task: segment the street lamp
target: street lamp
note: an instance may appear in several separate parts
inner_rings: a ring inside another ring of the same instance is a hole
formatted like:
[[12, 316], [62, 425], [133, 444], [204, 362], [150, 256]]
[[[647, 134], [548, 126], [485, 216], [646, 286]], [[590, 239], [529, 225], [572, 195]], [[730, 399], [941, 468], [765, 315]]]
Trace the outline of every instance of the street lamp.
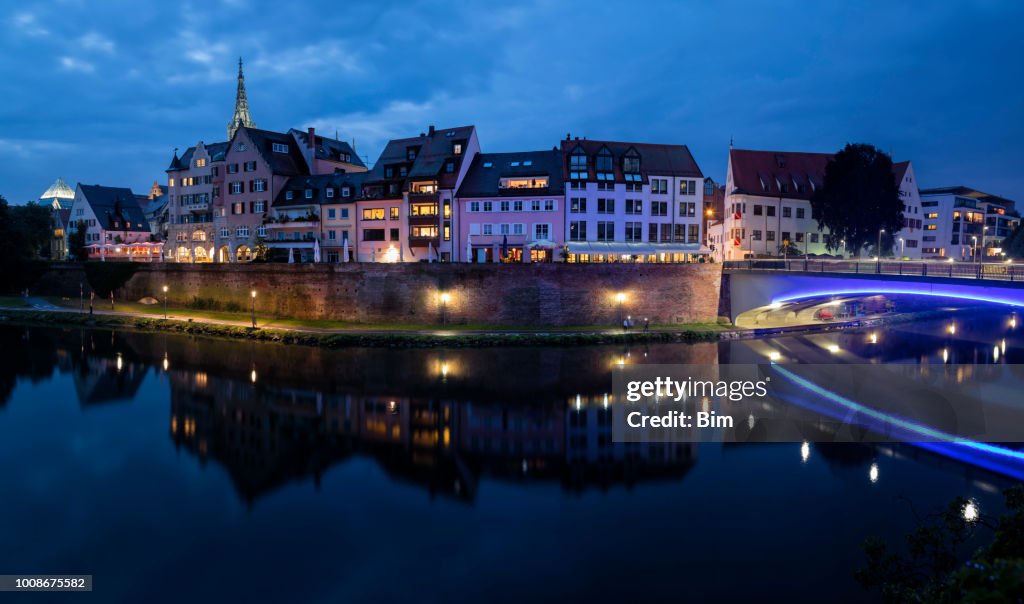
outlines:
[[252, 312], [251, 316], [252, 322], [252, 327], [254, 330], [257, 326], [255, 310], [256, 291], [254, 288], [251, 292], [252, 307], [251, 305]]
[[164, 296], [163, 295], [164, 301], [164, 317], [165, 321], [168, 317], [167, 310], [167, 300], [168, 286], [164, 285], [162, 288]]

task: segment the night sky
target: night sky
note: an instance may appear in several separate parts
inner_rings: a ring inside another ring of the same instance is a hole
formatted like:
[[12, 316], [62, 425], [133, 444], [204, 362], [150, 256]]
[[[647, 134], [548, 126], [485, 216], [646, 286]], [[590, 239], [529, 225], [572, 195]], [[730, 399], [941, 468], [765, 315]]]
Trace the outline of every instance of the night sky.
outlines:
[[164, 3], [57, 1], [5, 3], [0, 16], [0, 194], [16, 204], [37, 198], [58, 175], [68, 182], [128, 186], [144, 194], [155, 179], [162, 183], [174, 148], [223, 140], [233, 105], [238, 56], [244, 56], [251, 111], [258, 127], [279, 131], [315, 126], [321, 133], [356, 141], [357, 152], [372, 164], [388, 138], [414, 136], [428, 128], [475, 123], [484, 151], [549, 149], [568, 133], [590, 138], [689, 144], [704, 174], [724, 181], [730, 137], [742, 148], [833, 152], [848, 142], [868, 142], [914, 163], [920, 187], [961, 184], [1024, 201], [1024, 132], [1023, 3], [1015, 0], [963, 2], [806, 2], [478, 2], [261, 2], [244, 0]]

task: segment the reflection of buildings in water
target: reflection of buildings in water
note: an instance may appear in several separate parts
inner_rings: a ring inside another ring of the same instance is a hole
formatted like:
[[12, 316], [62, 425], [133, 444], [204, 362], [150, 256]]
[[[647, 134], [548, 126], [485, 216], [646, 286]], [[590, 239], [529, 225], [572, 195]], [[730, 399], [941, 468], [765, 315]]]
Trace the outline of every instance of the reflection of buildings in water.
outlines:
[[613, 442], [612, 423], [625, 424], [627, 412], [632, 408], [612, 401], [610, 393], [590, 396], [578, 395], [569, 401], [566, 419], [566, 446], [565, 457], [568, 471], [565, 477], [566, 482], [571, 488], [582, 489], [589, 484], [607, 485], [620, 481], [630, 484], [639, 480], [661, 478], [680, 479], [696, 462], [697, 444], [693, 442], [671, 442], [671, 431], [651, 431], [650, 436], [661, 436], [664, 440], [649, 440], [642, 442]]
[[133, 400], [149, 368], [144, 364], [126, 361], [122, 354], [116, 354], [114, 358], [104, 357], [87, 357], [72, 372], [74, 386], [81, 405], [86, 406], [118, 401], [127, 402]]
[[372, 457], [391, 478], [426, 487], [431, 494], [473, 500], [482, 475], [519, 480], [560, 480], [568, 488], [583, 489], [592, 484], [631, 483], [649, 478], [680, 478], [695, 460], [695, 446], [682, 443], [612, 444], [609, 418], [597, 408], [566, 412], [565, 403], [509, 403], [314, 392], [295, 388], [271, 388], [242, 379], [220, 378], [208, 373], [170, 370], [171, 405], [170, 431], [173, 441], [205, 460], [212, 458], [225, 465], [240, 495], [249, 502], [289, 481], [311, 475], [316, 480], [332, 464], [352, 454]]

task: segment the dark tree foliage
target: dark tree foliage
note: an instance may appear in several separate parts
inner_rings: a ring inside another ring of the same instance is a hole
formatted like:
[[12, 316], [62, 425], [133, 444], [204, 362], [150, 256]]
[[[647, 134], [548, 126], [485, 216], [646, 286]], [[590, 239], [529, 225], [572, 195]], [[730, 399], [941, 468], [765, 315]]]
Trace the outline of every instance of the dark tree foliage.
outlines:
[[[878, 590], [886, 603], [950, 604], [964, 602], [987, 603], [1024, 602], [1024, 487], [1017, 485], [1004, 492], [1007, 511], [993, 523], [992, 519], [983, 517], [974, 522], [965, 521], [962, 514], [967, 501], [959, 497], [944, 511], [929, 518], [917, 529], [906, 537], [906, 553], [893, 553], [882, 540], [874, 538], [865, 542], [868, 564], [855, 573], [856, 580], [867, 590]], [[980, 548], [972, 555], [963, 554], [964, 544], [978, 530], [990, 530], [993, 534], [992, 542]]]
[[830, 250], [839, 250], [845, 240], [845, 248], [858, 253], [866, 245], [876, 248], [880, 229], [885, 229], [886, 235], [883, 239], [883, 250], [891, 250], [892, 235], [903, 227], [903, 205], [893, 171], [893, 165], [890, 156], [867, 144], [848, 144], [827, 164], [824, 183], [811, 199], [812, 212], [820, 228], [827, 229], [826, 244]]
[[138, 269], [138, 265], [134, 263], [124, 263], [118, 262], [102, 263], [90, 262], [83, 265], [88, 283], [95, 293], [102, 298], [108, 298], [114, 292], [122, 287]]
[[1022, 222], [1010, 235], [1006, 237], [1002, 244], [1003, 251], [1011, 258], [1024, 258], [1024, 222]]
[[69, 229], [68, 234], [68, 255], [75, 260], [84, 261], [87, 257], [85, 249], [86, 243], [86, 223], [82, 220], [78, 220], [74, 228]]
[[24, 253], [30, 258], [41, 257], [49, 257], [50, 251], [51, 224], [52, 210], [47, 206], [31, 201], [24, 205], [9, 206], [12, 227], [19, 232], [20, 245], [24, 247]]
[[[21, 207], [10, 206], [4, 198], [0, 195], [0, 273], [3, 277], [0, 281], [0, 291], [19, 291], [31, 284], [40, 272], [38, 257], [40, 248], [37, 224], [38, 209], [25, 210]], [[45, 230], [42, 240], [48, 244], [49, 217], [45, 222]]]

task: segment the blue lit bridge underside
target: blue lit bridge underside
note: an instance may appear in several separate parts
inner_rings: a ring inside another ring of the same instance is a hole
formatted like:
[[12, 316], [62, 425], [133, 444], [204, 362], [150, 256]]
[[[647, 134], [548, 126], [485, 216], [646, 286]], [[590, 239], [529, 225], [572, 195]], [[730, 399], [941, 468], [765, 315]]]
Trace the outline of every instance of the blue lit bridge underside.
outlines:
[[748, 270], [724, 270], [728, 291], [729, 315], [733, 322], [741, 314], [777, 303], [783, 303], [819, 297], [882, 294], [907, 294], [1004, 304], [1014, 306], [1024, 306], [1024, 283], [1018, 282], [878, 274], [812, 273]]

